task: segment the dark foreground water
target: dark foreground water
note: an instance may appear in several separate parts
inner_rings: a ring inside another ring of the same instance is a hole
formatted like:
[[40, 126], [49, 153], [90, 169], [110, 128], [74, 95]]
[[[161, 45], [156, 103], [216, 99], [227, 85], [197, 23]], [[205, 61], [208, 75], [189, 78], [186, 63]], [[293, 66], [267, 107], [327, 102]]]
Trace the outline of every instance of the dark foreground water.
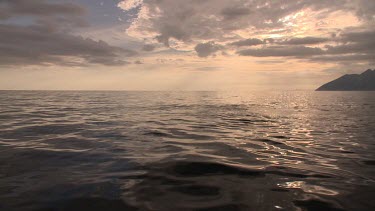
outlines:
[[108, 211], [127, 210], [326, 210], [375, 210], [375, 92], [277, 92], [251, 93], [189, 92], [88, 92], [0, 91], [0, 209], [5, 211], [22, 210], [59, 211], [104, 210]]

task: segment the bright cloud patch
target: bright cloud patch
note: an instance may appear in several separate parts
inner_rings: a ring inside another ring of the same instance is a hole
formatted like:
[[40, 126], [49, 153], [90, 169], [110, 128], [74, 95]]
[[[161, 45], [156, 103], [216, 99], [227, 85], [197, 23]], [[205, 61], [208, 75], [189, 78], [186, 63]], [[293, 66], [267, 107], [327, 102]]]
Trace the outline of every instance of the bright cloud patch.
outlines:
[[143, 2], [143, 0], [126, 0], [121, 2], [117, 5], [121, 8], [125, 10], [129, 10], [139, 7]]
[[[298, 1], [292, 0], [273, 1], [255, 0], [208, 0], [204, 1], [188, 0], [126, 0], [118, 4], [125, 12], [137, 8], [138, 12], [127, 31], [129, 35], [144, 40], [148, 43], [159, 43], [178, 50], [196, 51], [196, 55], [200, 57], [208, 57], [219, 51], [247, 56], [292, 56], [302, 49], [300, 57], [323, 54], [327, 54], [328, 50], [324, 45], [330, 45], [336, 48], [345, 44], [337, 42], [349, 27], [359, 27], [364, 31], [369, 30], [375, 19], [375, 2], [364, 0], [333, 0], [329, 1], [323, 0], [302, 0]], [[345, 21], [341, 21], [336, 17], [345, 17]], [[286, 49], [286, 53], [278, 52]], [[355, 54], [364, 52], [350, 52]], [[356, 39], [356, 43], [362, 42]]]

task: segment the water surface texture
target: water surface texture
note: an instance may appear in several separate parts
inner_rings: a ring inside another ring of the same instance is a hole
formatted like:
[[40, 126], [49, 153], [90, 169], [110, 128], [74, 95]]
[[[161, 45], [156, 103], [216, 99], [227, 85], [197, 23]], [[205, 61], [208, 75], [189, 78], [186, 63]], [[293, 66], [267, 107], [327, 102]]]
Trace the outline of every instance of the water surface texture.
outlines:
[[118, 92], [0, 91], [0, 210], [37, 210], [41, 211], [78, 210], [260, 210], [374, 210], [375, 180], [375, 92], [245, 92], [241, 93], [211, 92]]

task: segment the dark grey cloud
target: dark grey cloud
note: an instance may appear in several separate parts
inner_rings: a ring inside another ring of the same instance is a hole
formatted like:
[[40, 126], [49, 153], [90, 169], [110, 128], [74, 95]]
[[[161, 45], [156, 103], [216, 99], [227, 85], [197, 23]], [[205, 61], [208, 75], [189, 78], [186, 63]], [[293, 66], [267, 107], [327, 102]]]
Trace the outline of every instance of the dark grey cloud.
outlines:
[[[112, 65], [124, 65], [129, 63], [122, 58], [134, 56], [137, 52], [113, 46], [103, 41], [97, 41], [68, 33], [79, 27], [85, 26], [84, 18], [85, 10], [80, 6], [76, 4], [59, 1], [36, 0], [0, 0], [0, 17], [4, 20], [10, 19], [0, 25], [0, 66], [53, 65], [76, 66], [85, 66], [91, 64]], [[29, 21], [19, 23], [16, 21], [12, 21], [12, 18], [24, 17], [29, 18]]]
[[310, 59], [311, 61], [322, 62], [330, 62], [345, 63], [362, 62], [375, 61], [375, 55], [373, 54], [354, 54], [350, 55], [331, 55], [315, 56]]
[[374, 42], [375, 33], [375, 29], [369, 30], [364, 29], [360, 29], [357, 31], [352, 31], [356, 29], [352, 29], [351, 31], [346, 31], [342, 32], [341, 37], [340, 35], [339, 41], [346, 43], [349, 42], [356, 42], [356, 43], [360, 42], [369, 43]]
[[46, 16], [65, 15], [69, 15], [78, 16], [82, 15], [85, 11], [81, 6], [75, 4], [69, 3], [55, 3], [57, 2], [51, 3], [50, 1], [42, 0], [1, 0], [0, 5], [2, 9], [1, 11], [6, 11], [8, 18], [14, 16], [24, 15], [39, 16]]
[[[329, 38], [324, 37], [322, 38], [316, 37], [294, 38], [279, 41], [279, 39], [267, 44], [261, 48], [252, 48], [237, 51], [237, 54], [244, 56], [261, 57], [290, 57], [307, 60], [315, 62], [351, 63], [355, 62], [364, 63], [362, 62], [373, 63], [375, 60], [375, 30], [368, 30], [361, 28], [351, 28], [342, 31], [339, 35]], [[303, 45], [326, 43], [325, 42], [333, 43], [322, 47], [307, 47]]]
[[253, 46], [260, 45], [265, 43], [266, 42], [259, 39], [253, 38], [250, 39], [241, 40], [234, 42], [230, 43], [230, 45], [239, 46], [239, 47], [242, 46]]
[[263, 57], [301, 57], [317, 55], [323, 54], [323, 50], [319, 48], [314, 48], [302, 46], [277, 46], [273, 47], [266, 47], [258, 49], [249, 49], [243, 50], [236, 52], [240, 55], [244, 56]]
[[57, 32], [52, 32], [47, 29], [40, 26], [18, 26], [14, 25], [0, 24], [0, 65], [23, 65], [64, 64], [65, 61], [67, 65], [101, 64], [106, 65], [122, 65], [127, 63], [120, 58], [123, 57], [127, 57], [135, 55], [135, 52], [117, 47], [111, 46], [103, 41], [96, 41], [78, 36]]
[[305, 37], [301, 38], [293, 38], [278, 42], [280, 43], [278, 44], [289, 45], [310, 45], [323, 43], [327, 42], [331, 40], [330, 38], [320, 37]]
[[374, 55], [375, 53], [375, 30], [364, 30], [360, 31], [344, 31], [336, 40], [340, 43], [337, 45], [327, 45], [326, 48], [327, 48], [326, 53], [329, 54], [359, 54]]
[[374, 21], [375, 19], [375, 1], [371, 0], [357, 0], [358, 4], [356, 6], [356, 12], [357, 16], [361, 18], [370, 22]]
[[276, 64], [285, 63], [285, 60], [265, 60], [263, 61], [256, 61], [256, 63], [261, 64]]
[[243, 16], [248, 15], [250, 12], [249, 8], [241, 7], [227, 7], [229, 8], [224, 8], [221, 12], [221, 16], [222, 14], [225, 19], [234, 19]]
[[[281, 39], [277, 40], [270, 38], [262, 40], [261, 39], [253, 38], [241, 40], [234, 42], [230, 43], [229, 45], [240, 47], [248, 46], [269, 45], [270, 45], [274, 44], [280, 46], [281, 49], [283, 45], [284, 46], [287, 46], [292, 45], [290, 46], [297, 45], [311, 45], [324, 43], [328, 42], [333, 41], [332, 38], [320, 37], [303, 37], [301, 38], [292, 38], [280, 40]], [[287, 47], [288, 50], [292, 49], [296, 49], [297, 48], [293, 48]], [[273, 46], [273, 50], [278, 49]], [[262, 50], [267, 49], [267, 48], [262, 48], [264, 49]], [[250, 49], [250, 51], [254, 51], [252, 50]]]
[[206, 43], [201, 43], [197, 45], [196, 44], [195, 50], [197, 53], [199, 57], [207, 57], [216, 52], [222, 49], [222, 46], [217, 44], [214, 42], [211, 41]]
[[143, 51], [149, 51], [147, 52], [152, 51], [156, 48], [154, 45], [150, 44], [145, 44], [142, 48]]
[[62, 2], [57, 3], [52, 1], [44, 0], [1, 0], [0, 5], [0, 20], [3, 19], [3, 20], [10, 19], [14, 17], [23, 17], [23, 16], [35, 18], [39, 22], [48, 22], [52, 24], [50, 25], [57, 24], [61, 25], [63, 24], [67, 25], [80, 26], [86, 26], [87, 24], [82, 18], [86, 11], [83, 7], [77, 4]]
[[160, 35], [156, 36], [156, 40], [161, 43], [168, 47], [170, 46], [169, 40], [171, 39], [169, 38], [174, 38], [178, 40], [187, 41], [190, 39], [185, 29], [181, 26], [180, 26], [173, 24], [163, 24], [163, 25], [160, 29]]
[[333, 46], [325, 46], [327, 47], [326, 54], [346, 54], [353, 53], [351, 54], [366, 53], [374, 53], [375, 51], [374, 46], [375, 48], [375, 43], [367, 43], [369, 45], [366, 45], [366, 43], [351, 43], [352, 44], [348, 44]]

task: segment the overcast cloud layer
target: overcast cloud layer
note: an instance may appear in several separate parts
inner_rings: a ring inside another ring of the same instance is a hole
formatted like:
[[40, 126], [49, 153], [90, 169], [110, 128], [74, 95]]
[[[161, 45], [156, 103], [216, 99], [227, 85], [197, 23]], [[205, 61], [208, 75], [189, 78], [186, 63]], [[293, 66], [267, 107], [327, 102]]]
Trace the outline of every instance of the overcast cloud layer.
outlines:
[[85, 8], [80, 5], [61, 1], [60, 2], [43, 0], [2, 0], [0, 3], [0, 33], [0, 65], [51, 65], [74, 66], [83, 66], [91, 64], [114, 65], [124, 65], [128, 63], [123, 58], [136, 55], [135, 51], [112, 46], [103, 41], [99, 41], [72, 34], [71, 31], [78, 28], [89, 27], [84, 18], [86, 13]]
[[[368, 57], [369, 61], [374, 58], [374, 37], [375, 1], [367, 0], [303, 0], [299, 1], [291, 0], [270, 1], [258, 0], [208, 0], [204, 1], [188, 0], [181, 1], [177, 0], [125, 0], [118, 5], [126, 11], [137, 10], [137, 15], [127, 32], [132, 35], [141, 37], [150, 42], [158, 42], [168, 47], [188, 49], [194, 49], [199, 57], [208, 57], [215, 54], [219, 51], [224, 51], [243, 56], [262, 57], [292, 57], [314, 61], [328, 61], [333, 62], [342, 61], [341, 56], [352, 59], [356, 58], [363, 63]], [[335, 22], [334, 18], [339, 15], [346, 16], [351, 15], [360, 23], [353, 27], [349, 24], [342, 28], [329, 22]]]
[[84, 0], [75, 1], [67, 0], [56, 1], [48, 0], [0, 0], [0, 65], [47, 65], [86, 66], [92, 64], [119, 66], [130, 64], [143, 64], [142, 58], [152, 55], [163, 57], [166, 53], [174, 55], [190, 52], [197, 58], [210, 58], [214, 56], [244, 57], [281, 59], [292, 58], [306, 62], [329, 63], [373, 63], [375, 55], [375, 29], [375, 0], [281, 0], [277, 1], [251, 0], [130, 0], [114, 1], [110, 3], [119, 8], [130, 17], [126, 21], [127, 25], [121, 32], [133, 40], [131, 45], [125, 40], [122, 45], [110, 44], [97, 38], [82, 37], [79, 32], [97, 26], [89, 24], [87, 6]]

